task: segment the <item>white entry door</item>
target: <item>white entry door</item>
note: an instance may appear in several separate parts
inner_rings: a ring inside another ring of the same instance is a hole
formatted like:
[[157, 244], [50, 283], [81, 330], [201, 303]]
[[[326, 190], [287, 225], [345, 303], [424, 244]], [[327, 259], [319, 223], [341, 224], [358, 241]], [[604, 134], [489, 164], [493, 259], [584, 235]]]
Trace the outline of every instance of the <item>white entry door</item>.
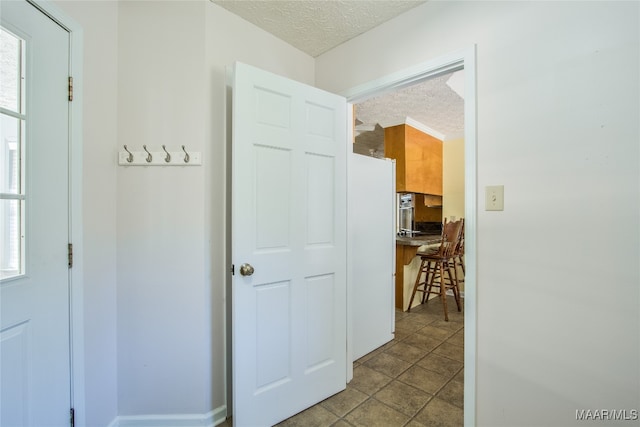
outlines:
[[265, 426], [272, 425], [344, 389], [346, 385], [346, 153], [346, 99], [243, 64], [235, 64], [233, 94], [232, 222], [232, 257], [235, 268], [232, 297], [233, 382], [234, 426]]
[[0, 264], [0, 322], [0, 423], [3, 427], [26, 426], [69, 426], [71, 402], [70, 379], [69, 285], [68, 254], [69, 225], [68, 168], [69, 117], [68, 90], [69, 62], [69, 33], [26, 1], [2, 1], [0, 5], [1, 31], [0, 138]]

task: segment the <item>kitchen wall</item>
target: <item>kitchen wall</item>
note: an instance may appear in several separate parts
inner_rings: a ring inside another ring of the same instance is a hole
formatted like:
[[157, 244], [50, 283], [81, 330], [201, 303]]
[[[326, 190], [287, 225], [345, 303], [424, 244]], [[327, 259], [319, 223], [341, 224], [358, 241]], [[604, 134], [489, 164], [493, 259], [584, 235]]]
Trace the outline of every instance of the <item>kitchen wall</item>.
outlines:
[[[225, 253], [225, 214], [226, 168], [225, 67], [239, 60], [311, 85], [314, 80], [314, 59], [210, 2], [200, 1], [82, 1], [55, 1], [59, 7], [84, 27], [84, 188], [85, 268], [86, 414], [78, 414], [91, 426], [104, 426], [128, 416], [169, 415], [224, 416], [225, 394]], [[181, 145], [203, 154], [202, 166], [186, 168], [119, 167], [115, 162], [123, 144], [140, 151], [143, 144], [158, 151], [163, 143], [170, 149], [179, 150]]]
[[464, 182], [465, 176], [464, 164], [465, 160], [464, 155], [464, 139], [459, 138], [452, 140], [445, 140], [443, 144], [443, 200], [442, 217], [449, 219], [452, 217], [459, 218], [464, 218], [465, 214], [465, 206], [464, 202], [465, 194]]
[[[477, 44], [477, 168], [476, 189], [478, 207], [466, 206], [467, 212], [477, 210], [477, 225], [468, 232], [477, 234], [477, 422], [479, 426], [576, 425], [576, 410], [604, 408], [637, 409], [640, 398], [640, 271], [637, 266], [640, 230], [639, 65], [639, 3], [633, 2], [429, 2], [316, 58], [316, 84], [323, 89], [339, 92], [445, 54]], [[505, 211], [499, 212], [484, 211], [484, 186], [505, 185]]]

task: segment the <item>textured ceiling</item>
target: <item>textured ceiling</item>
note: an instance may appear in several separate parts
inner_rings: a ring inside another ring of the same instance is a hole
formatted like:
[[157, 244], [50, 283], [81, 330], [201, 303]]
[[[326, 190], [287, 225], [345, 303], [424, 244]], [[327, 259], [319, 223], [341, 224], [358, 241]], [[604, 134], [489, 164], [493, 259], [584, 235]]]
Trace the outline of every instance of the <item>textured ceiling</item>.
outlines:
[[425, 2], [425, 0], [417, 1], [393, 0], [270, 0], [210, 0], [215, 3], [314, 57], [319, 55], [379, 25], [404, 12]]
[[374, 125], [378, 122], [383, 128], [405, 122], [407, 117], [440, 134], [441, 139], [450, 138], [461, 132], [463, 125], [464, 102], [462, 97], [446, 83], [453, 74], [445, 74], [405, 88], [390, 94], [372, 98], [356, 105], [356, 118], [365, 125]]
[[[210, 0], [315, 58], [319, 55], [427, 1], [381, 0]], [[409, 123], [443, 140], [460, 137], [463, 133], [464, 116], [463, 109], [462, 71], [436, 77], [392, 93], [370, 99], [356, 105], [357, 133], [354, 152], [378, 155], [383, 151], [383, 127], [405, 123]]]
[[355, 105], [356, 127], [357, 135], [354, 150], [361, 154], [379, 155], [384, 151], [383, 138], [384, 133], [383, 128], [403, 123], [407, 123], [442, 140], [455, 139], [463, 136], [464, 128], [464, 113], [463, 70], [435, 77], [397, 91], [392, 93], [372, 98]]

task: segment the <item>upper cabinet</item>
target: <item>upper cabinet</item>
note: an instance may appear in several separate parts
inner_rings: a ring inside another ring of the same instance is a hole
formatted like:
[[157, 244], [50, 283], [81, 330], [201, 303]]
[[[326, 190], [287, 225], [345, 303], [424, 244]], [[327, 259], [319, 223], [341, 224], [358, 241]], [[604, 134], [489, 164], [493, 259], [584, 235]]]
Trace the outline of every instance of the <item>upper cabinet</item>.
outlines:
[[442, 196], [443, 192], [443, 148], [442, 141], [408, 125], [404, 124], [385, 128], [385, 138], [384, 143], [385, 157], [396, 159], [396, 192], [402, 192], [421, 193]]

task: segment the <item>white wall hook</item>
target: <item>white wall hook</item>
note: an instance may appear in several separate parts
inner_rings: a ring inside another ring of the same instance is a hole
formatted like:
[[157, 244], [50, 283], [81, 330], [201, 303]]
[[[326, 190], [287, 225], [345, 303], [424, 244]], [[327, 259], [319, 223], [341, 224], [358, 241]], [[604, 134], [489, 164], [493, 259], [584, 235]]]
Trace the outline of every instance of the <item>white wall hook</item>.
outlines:
[[177, 151], [173, 152], [168, 150], [165, 145], [162, 145], [162, 151], [150, 151], [145, 144], [142, 151], [132, 151], [124, 144], [124, 150], [118, 153], [118, 164], [122, 166], [197, 166], [201, 165], [201, 152], [188, 152], [183, 144], [182, 151]]

